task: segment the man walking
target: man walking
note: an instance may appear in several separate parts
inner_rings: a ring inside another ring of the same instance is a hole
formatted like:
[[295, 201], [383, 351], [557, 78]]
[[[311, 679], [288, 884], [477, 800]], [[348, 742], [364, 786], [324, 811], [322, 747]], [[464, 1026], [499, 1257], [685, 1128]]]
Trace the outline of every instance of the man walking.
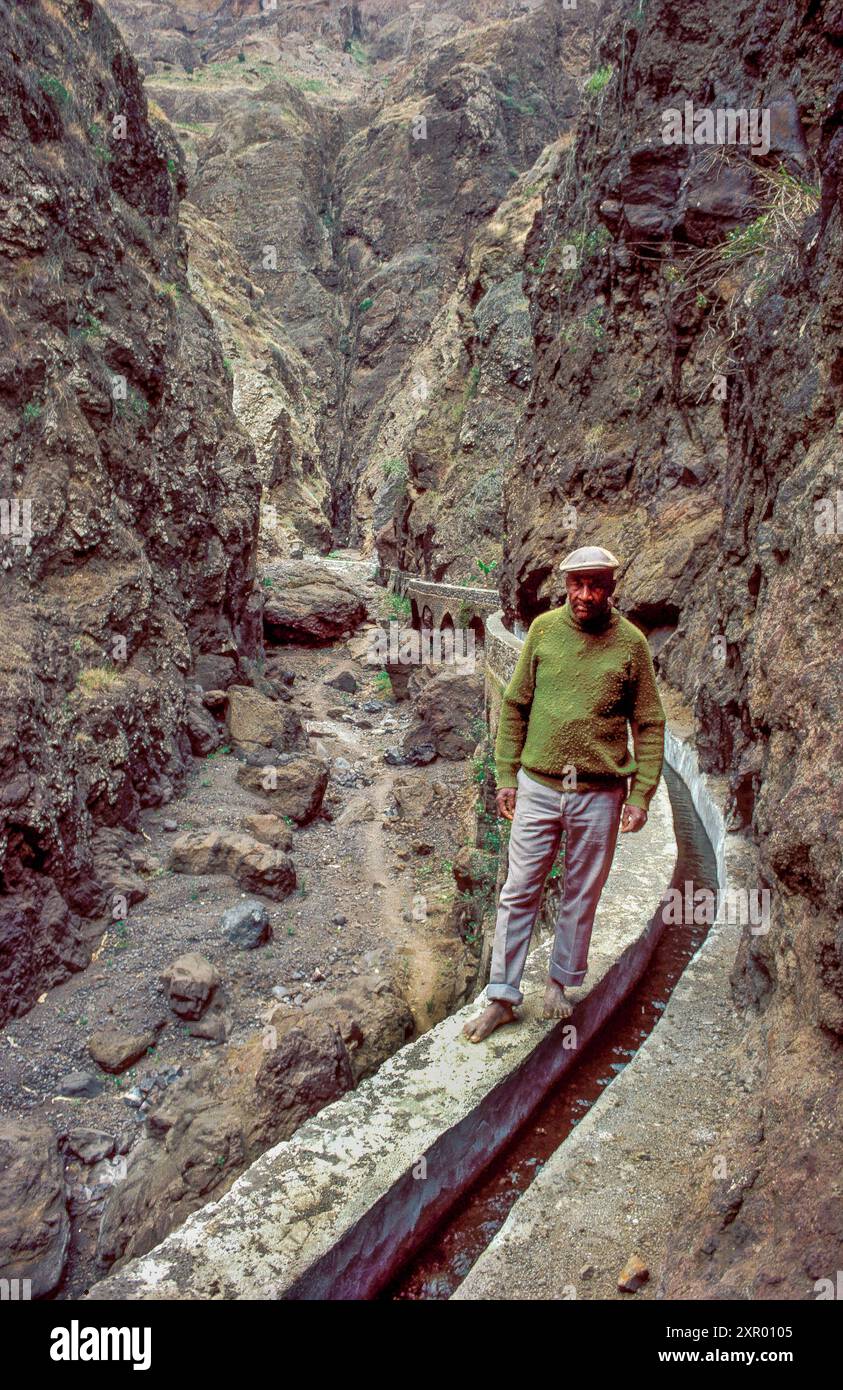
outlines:
[[[566, 578], [567, 603], [536, 618], [531, 624], [511, 680], [504, 693], [495, 746], [498, 812], [512, 822], [508, 875], [500, 895], [486, 1009], [463, 1029], [470, 1042], [480, 1042], [502, 1024], [517, 1020], [512, 1007], [523, 1002], [520, 983], [545, 881], [565, 831], [565, 875], [543, 1005], [546, 1018], [567, 1018], [573, 1010], [564, 988], [584, 981], [594, 916], [612, 862], [618, 832], [634, 832], [642, 828], [662, 771], [665, 721], [647, 638], [611, 604], [619, 561], [603, 547], [587, 546], [574, 550], [559, 566]], [[627, 725], [632, 727], [634, 757], [628, 753]]]

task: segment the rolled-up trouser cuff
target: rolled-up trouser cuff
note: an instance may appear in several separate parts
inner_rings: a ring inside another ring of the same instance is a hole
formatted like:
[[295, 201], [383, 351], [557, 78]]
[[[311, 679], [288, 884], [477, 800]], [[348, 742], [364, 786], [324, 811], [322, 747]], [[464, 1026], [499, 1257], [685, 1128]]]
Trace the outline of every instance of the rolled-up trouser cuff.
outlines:
[[548, 970], [549, 976], [557, 983], [564, 986], [576, 987], [582, 984], [586, 976], [587, 971], [573, 972], [567, 971], [557, 966], [551, 960]]
[[490, 983], [486, 986], [486, 996], [488, 1001], [501, 1001], [519, 1005], [523, 1002], [523, 993], [518, 989], [505, 983]]

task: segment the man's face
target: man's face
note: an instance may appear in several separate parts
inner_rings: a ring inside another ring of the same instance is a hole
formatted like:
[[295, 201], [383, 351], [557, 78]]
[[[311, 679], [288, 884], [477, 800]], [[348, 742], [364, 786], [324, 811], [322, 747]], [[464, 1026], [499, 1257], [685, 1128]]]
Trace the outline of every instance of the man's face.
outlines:
[[611, 598], [615, 585], [613, 571], [609, 569], [591, 569], [566, 574], [566, 586], [568, 599], [575, 616], [581, 621], [588, 621], [609, 611]]

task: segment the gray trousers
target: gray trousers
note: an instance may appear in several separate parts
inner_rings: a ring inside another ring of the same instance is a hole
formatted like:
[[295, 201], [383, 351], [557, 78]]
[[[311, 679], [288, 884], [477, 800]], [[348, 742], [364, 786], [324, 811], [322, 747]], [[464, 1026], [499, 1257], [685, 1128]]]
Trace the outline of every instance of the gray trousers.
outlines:
[[487, 999], [520, 1004], [523, 1000], [520, 983], [546, 877], [555, 860], [563, 830], [566, 834], [564, 886], [557, 918], [549, 974], [558, 984], [579, 986], [586, 976], [588, 952], [596, 909], [613, 860], [622, 810], [627, 794], [627, 781], [606, 789], [559, 792], [533, 780], [519, 768], [515, 811], [510, 834], [507, 879], [500, 893]]

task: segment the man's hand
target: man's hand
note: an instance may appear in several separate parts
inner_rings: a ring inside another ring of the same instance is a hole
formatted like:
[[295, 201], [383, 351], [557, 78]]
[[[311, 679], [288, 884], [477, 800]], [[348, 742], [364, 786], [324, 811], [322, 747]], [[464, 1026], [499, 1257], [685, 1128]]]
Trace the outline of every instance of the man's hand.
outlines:
[[501, 816], [511, 821], [514, 817], [516, 797], [517, 793], [515, 788], [502, 788], [496, 792], [496, 803], [499, 817]]
[[648, 817], [646, 811], [636, 806], [630, 805], [625, 805], [623, 809], [621, 824], [620, 828], [622, 833], [629, 832], [635, 832], [641, 829], [646, 822]]

